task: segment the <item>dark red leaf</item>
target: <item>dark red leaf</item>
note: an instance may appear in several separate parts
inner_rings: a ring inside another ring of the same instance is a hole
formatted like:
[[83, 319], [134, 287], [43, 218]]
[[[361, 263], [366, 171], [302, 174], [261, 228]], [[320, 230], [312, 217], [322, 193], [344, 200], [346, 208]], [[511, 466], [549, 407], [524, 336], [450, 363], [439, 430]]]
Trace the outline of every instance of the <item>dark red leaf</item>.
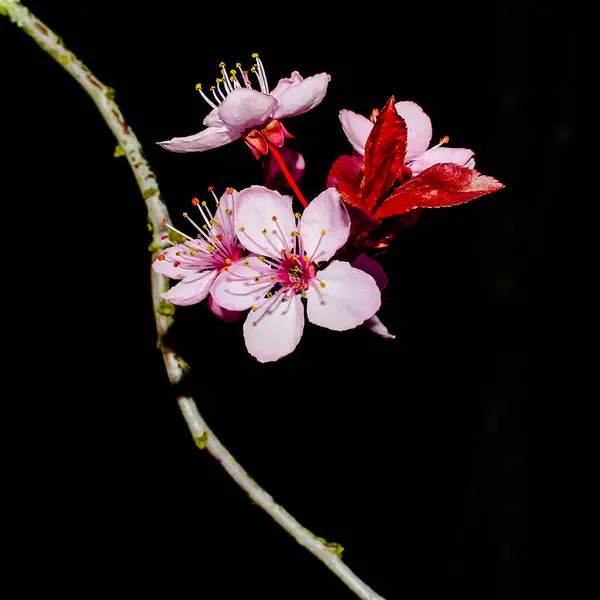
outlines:
[[344, 200], [349, 204], [363, 210], [368, 210], [360, 195], [362, 157], [340, 156], [333, 164], [327, 178], [327, 187], [336, 187]]
[[365, 145], [365, 151], [363, 171], [363, 180], [361, 186], [361, 194], [367, 207], [370, 212], [376, 207], [377, 203], [391, 188], [403, 166], [406, 154], [407, 132], [406, 122], [397, 113], [395, 107], [395, 100], [392, 96], [380, 113]]
[[475, 170], [449, 163], [441, 163], [432, 166], [417, 176], [398, 187], [390, 195], [377, 209], [374, 214], [375, 219], [383, 219], [400, 215], [416, 208], [436, 208], [457, 205], [501, 189], [505, 186], [492, 177], [482, 175]]

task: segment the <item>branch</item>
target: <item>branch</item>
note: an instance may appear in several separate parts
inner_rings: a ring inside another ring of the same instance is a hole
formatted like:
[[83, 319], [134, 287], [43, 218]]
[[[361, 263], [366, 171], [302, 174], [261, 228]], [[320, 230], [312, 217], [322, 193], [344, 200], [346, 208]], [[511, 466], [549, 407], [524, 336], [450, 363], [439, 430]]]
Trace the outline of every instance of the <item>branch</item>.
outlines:
[[[0, 0], [0, 14], [7, 16], [60, 64], [81, 86], [90, 96], [118, 141], [116, 156], [126, 155], [147, 207], [149, 227], [152, 232], [152, 242], [149, 247], [153, 259], [164, 246], [161, 236], [167, 233], [162, 223], [164, 219], [168, 219], [168, 212], [160, 194], [156, 178], [144, 156], [140, 142], [125, 121], [114, 99], [114, 90], [100, 82], [81, 61], [65, 47], [61, 39], [17, 0]], [[341, 560], [342, 545], [327, 542], [316, 536], [297, 521], [249, 476], [209, 428], [200, 414], [193, 398], [179, 395], [176, 399], [196, 444], [199, 448], [208, 450], [247, 495], [302, 545], [320, 560], [363, 600], [384, 600], [354, 574]], [[175, 386], [180, 383], [188, 366], [174, 351], [164, 345], [163, 338], [173, 322], [173, 307], [160, 298], [160, 294], [169, 288], [168, 278], [151, 270], [152, 299], [159, 343], [170, 383]]]

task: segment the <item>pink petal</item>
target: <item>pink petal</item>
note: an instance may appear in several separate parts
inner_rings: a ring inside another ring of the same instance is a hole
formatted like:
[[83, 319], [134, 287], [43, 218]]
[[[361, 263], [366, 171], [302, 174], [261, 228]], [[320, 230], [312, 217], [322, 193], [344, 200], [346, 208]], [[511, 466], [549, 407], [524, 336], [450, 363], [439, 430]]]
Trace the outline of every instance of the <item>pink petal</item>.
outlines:
[[366, 320], [363, 324], [363, 326], [370, 330], [373, 333], [383, 338], [388, 339], [395, 339], [396, 336], [390, 333], [384, 324], [383, 324], [376, 314], [374, 316]]
[[222, 122], [228, 127], [240, 130], [248, 129], [265, 123], [272, 115], [278, 103], [274, 97], [249, 88], [240, 88], [231, 92], [218, 108], [218, 114]]
[[217, 275], [217, 270], [208, 270], [200, 273], [192, 275], [181, 281], [167, 292], [161, 294], [161, 297], [175, 305], [184, 306], [195, 304], [206, 298]]
[[[334, 188], [328, 188], [312, 201], [302, 214], [300, 225], [300, 232], [304, 250], [308, 256], [314, 262], [328, 260], [347, 241], [350, 231], [350, 217], [338, 191]], [[321, 235], [324, 230], [326, 235]]]
[[270, 93], [273, 97], [279, 98], [289, 87], [297, 85], [303, 81], [303, 77], [299, 73], [298, 71], [294, 71], [289, 78], [284, 78], [280, 79], [277, 85]]
[[208, 127], [200, 132], [191, 136], [174, 138], [168, 141], [158, 142], [158, 145], [167, 150], [180, 153], [187, 152], [201, 152], [222, 146], [240, 138], [242, 134], [241, 132], [233, 131], [225, 127], [218, 128], [214, 127]]
[[322, 101], [326, 94], [328, 84], [330, 80], [330, 74], [322, 73], [317, 75], [307, 78], [297, 85], [291, 86], [278, 98], [279, 104], [273, 116], [274, 119], [285, 118], [302, 114], [316, 107]]
[[219, 305], [210, 294], [208, 300], [208, 305], [210, 309], [216, 317], [220, 320], [224, 322], [231, 323], [236, 322], [244, 315], [244, 311], [235, 311], [229, 310]]
[[368, 118], [348, 110], [344, 109], [339, 112], [339, 118], [344, 132], [355, 151], [361, 155], [364, 155], [366, 141], [373, 127], [373, 123]]
[[352, 264], [353, 267], [361, 270], [369, 274], [375, 281], [381, 292], [388, 286], [388, 280], [383, 268], [377, 261], [365, 254], [361, 254]]
[[374, 279], [363, 271], [354, 268], [348, 263], [334, 260], [327, 268], [317, 274], [320, 280], [326, 284], [324, 288], [314, 281], [307, 292], [308, 303], [307, 310], [308, 320], [315, 324], [333, 330], [340, 331], [354, 328], [373, 316], [380, 307], [381, 301], [380, 292]]
[[224, 127], [224, 124], [219, 117], [217, 108], [211, 110], [211, 112], [204, 118], [203, 123], [206, 127], [218, 127], [216, 128]]
[[299, 295], [293, 295], [289, 301], [283, 303], [280, 297], [274, 300], [267, 300], [260, 306], [256, 312], [250, 311], [243, 327], [247, 351], [261, 363], [275, 361], [289, 354], [295, 349], [301, 338], [304, 326], [304, 309]]
[[396, 112], [406, 121], [408, 132], [406, 162], [412, 161], [424, 153], [429, 146], [432, 135], [432, 127], [430, 118], [427, 116], [419, 105], [411, 101], [403, 101], [395, 104]]
[[[259, 255], [263, 255], [278, 258], [281, 250], [290, 248], [293, 238], [291, 234], [296, 228], [296, 223], [292, 207], [292, 198], [288, 196], [283, 196], [277, 192], [262, 186], [252, 186], [241, 191], [239, 195], [239, 206], [236, 212], [234, 221], [239, 240], [249, 251]], [[243, 231], [239, 232], [240, 227], [244, 227]], [[277, 217], [276, 221], [272, 220], [273, 216]], [[261, 233], [266, 229], [266, 234]]]
[[[219, 274], [211, 289], [211, 295], [218, 304], [229, 310], [242, 311], [260, 303], [273, 284], [268, 275], [265, 276], [265, 264], [256, 257], [249, 257], [231, 265], [228, 272], [224, 271]], [[257, 283], [253, 280], [257, 277], [261, 280]], [[249, 266], [244, 266], [246, 261]]]
[[435, 164], [442, 163], [451, 163], [470, 168], [473, 168], [475, 164], [473, 150], [462, 148], [436, 147], [429, 150], [412, 162], [409, 166], [415, 176]]
[[183, 268], [180, 266], [175, 267], [175, 262], [182, 262], [180, 258], [176, 256], [177, 251], [189, 255], [189, 249], [183, 244], [178, 244], [162, 251], [161, 254], [165, 256], [164, 260], [157, 259], [153, 262], [152, 267], [155, 272], [162, 274], [172, 279], [182, 279], [191, 274], [196, 273], [198, 269]]

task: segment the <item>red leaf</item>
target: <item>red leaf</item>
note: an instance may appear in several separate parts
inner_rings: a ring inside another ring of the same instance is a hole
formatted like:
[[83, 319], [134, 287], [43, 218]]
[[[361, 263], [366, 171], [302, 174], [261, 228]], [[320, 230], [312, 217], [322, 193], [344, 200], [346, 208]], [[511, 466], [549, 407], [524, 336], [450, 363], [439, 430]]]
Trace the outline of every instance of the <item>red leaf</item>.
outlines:
[[366, 206], [360, 195], [362, 157], [340, 156], [333, 164], [327, 178], [327, 187], [336, 187], [344, 200], [349, 204], [363, 210], [367, 210]]
[[365, 151], [361, 194], [369, 211], [373, 210], [378, 202], [391, 188], [403, 166], [406, 154], [407, 128], [405, 121], [397, 113], [395, 107], [395, 100], [392, 96], [380, 113], [365, 145]]
[[501, 189], [505, 186], [492, 177], [482, 175], [475, 170], [449, 163], [441, 163], [434, 165], [400, 186], [392, 192], [388, 198], [378, 207], [374, 214], [375, 218], [382, 219], [400, 215], [416, 208], [436, 208], [457, 205]]

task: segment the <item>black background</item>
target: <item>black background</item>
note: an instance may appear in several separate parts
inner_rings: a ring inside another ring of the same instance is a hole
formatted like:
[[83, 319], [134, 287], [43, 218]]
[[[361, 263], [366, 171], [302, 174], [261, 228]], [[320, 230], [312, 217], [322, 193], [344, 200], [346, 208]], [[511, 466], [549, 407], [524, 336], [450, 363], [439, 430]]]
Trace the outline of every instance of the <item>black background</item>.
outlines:
[[[435, 138], [450, 135], [451, 145], [475, 150], [478, 170], [501, 180], [508, 187], [499, 193], [456, 208], [426, 212], [381, 260], [391, 280], [380, 315], [397, 340], [381, 340], [360, 329], [339, 334], [308, 326], [297, 352], [273, 365], [261, 365], [246, 354], [239, 325], [220, 324], [204, 304], [178, 310], [172, 341], [193, 367], [187, 383], [210, 426], [255, 479], [308, 528], [328, 540], [344, 544], [346, 563], [385, 598], [451, 596], [516, 600], [527, 596], [527, 440], [525, 423], [532, 363], [543, 343], [533, 310], [560, 185], [555, 166], [571, 149], [569, 45], [553, 50], [554, 121], [540, 132], [531, 117], [539, 64], [530, 37], [533, 19], [528, 4], [520, 1], [400, 4], [248, 3], [239, 7], [219, 2], [47, 2], [30, 0], [29, 6], [102, 81], [116, 89], [118, 105], [144, 146], [174, 220], [208, 186], [241, 188], [261, 181], [261, 168], [241, 141], [204, 154], [169, 154], [153, 142], [198, 131], [208, 109], [193, 88], [199, 80], [210, 84], [220, 61], [250, 63], [251, 52], [260, 52], [272, 85], [296, 68], [305, 76], [326, 70], [332, 77], [327, 97], [317, 109], [285, 123], [309, 165], [301, 187], [309, 199], [322, 190], [331, 161], [350, 150], [336, 116], [341, 107], [368, 114], [391, 96], [418, 101], [432, 118]], [[87, 95], [34, 42], [4, 19], [0, 21], [3, 145], [2, 195], [16, 212], [8, 229], [10, 301], [25, 304], [26, 324], [5, 339], [8, 347], [22, 349], [20, 394], [32, 423], [26, 451], [41, 469], [24, 508], [41, 516], [44, 526], [21, 539], [24, 559], [48, 570], [50, 588], [165, 595], [169, 597], [352, 598], [351, 592], [246, 498], [209, 454], [197, 451], [174, 402], [156, 346], [149, 287], [149, 259], [145, 209], [125, 158], [112, 158], [116, 142]]]

